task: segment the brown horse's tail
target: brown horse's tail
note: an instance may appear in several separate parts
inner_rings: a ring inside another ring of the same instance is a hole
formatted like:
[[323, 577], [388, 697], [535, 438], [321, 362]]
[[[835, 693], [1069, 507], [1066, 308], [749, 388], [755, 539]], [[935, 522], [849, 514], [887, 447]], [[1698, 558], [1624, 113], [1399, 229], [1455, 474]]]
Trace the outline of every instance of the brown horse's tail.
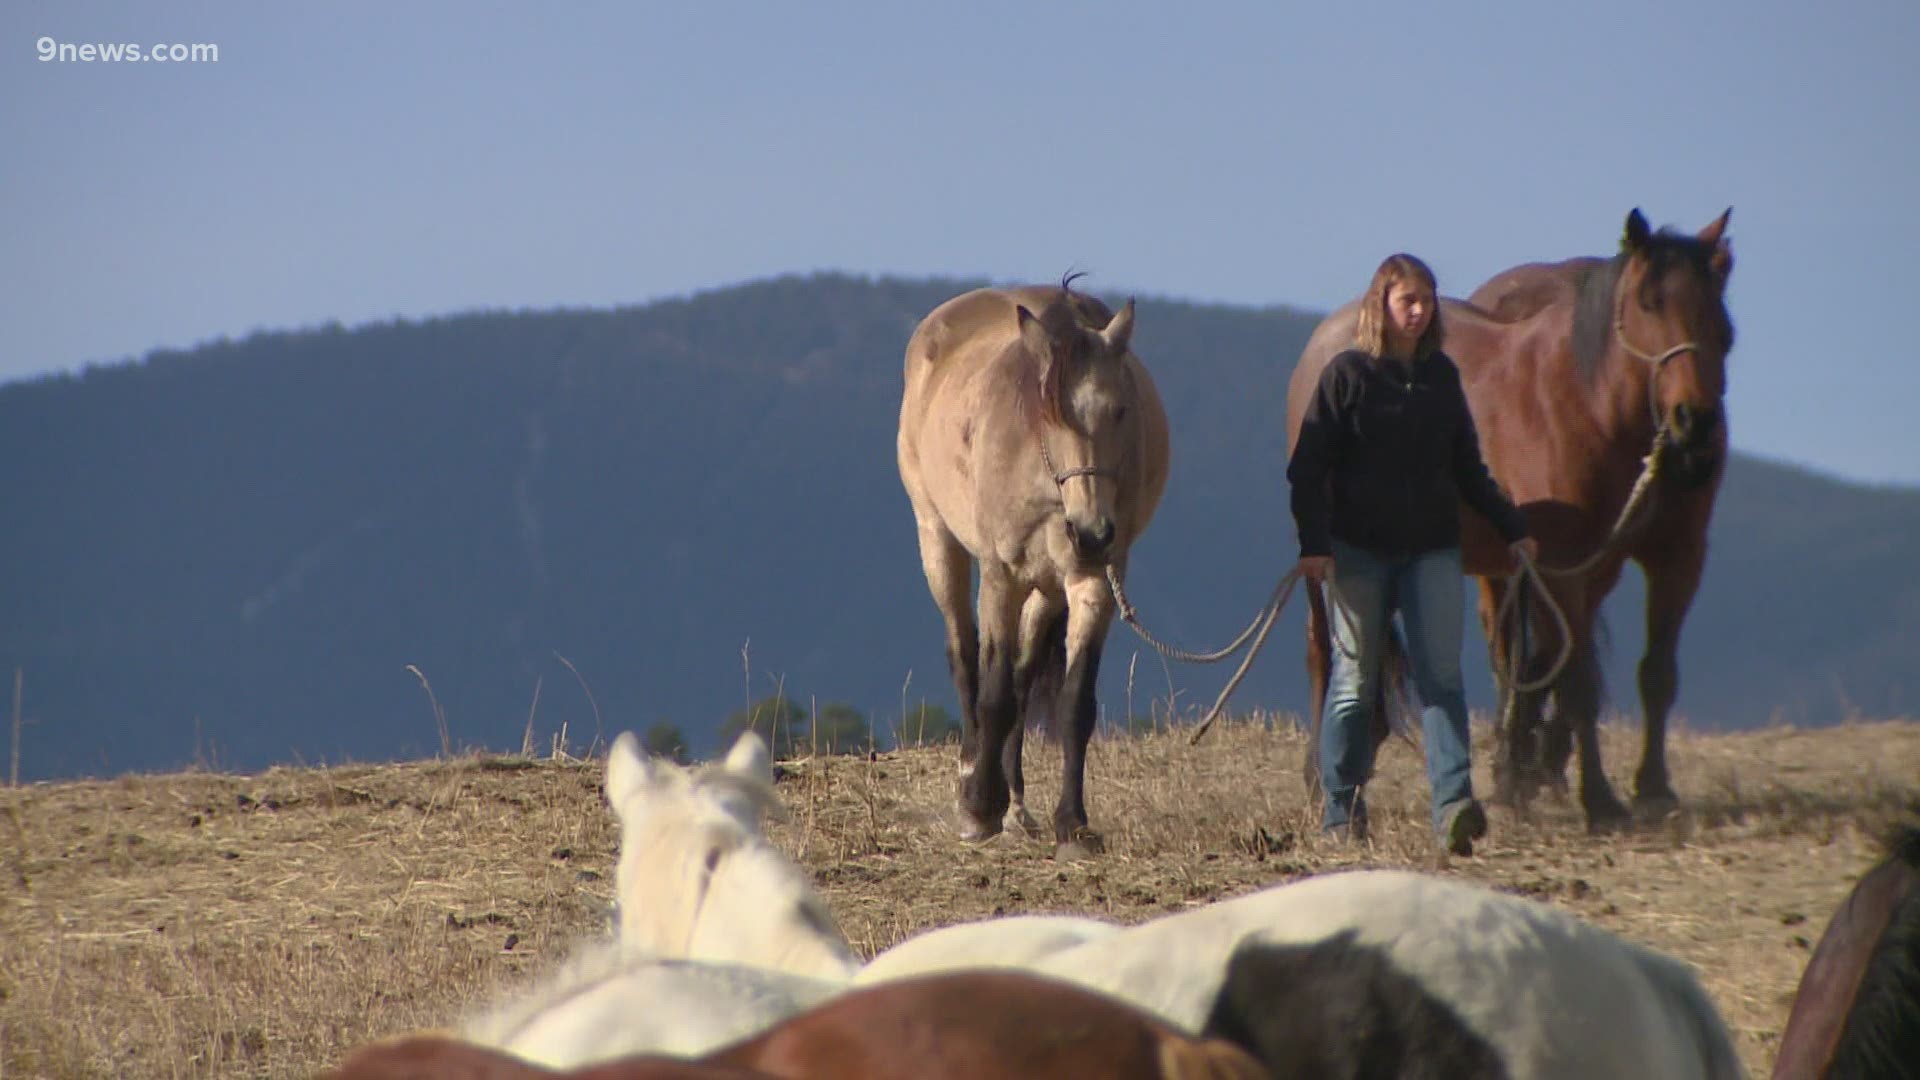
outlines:
[[[1376, 749], [1396, 731], [1407, 735], [1418, 726], [1418, 719], [1409, 685], [1410, 659], [1398, 625], [1390, 620], [1387, 629], [1381, 676], [1377, 683], [1371, 710], [1370, 732]], [[1318, 660], [1318, 670], [1308, 672], [1319, 690], [1312, 705], [1315, 710], [1308, 730], [1317, 736], [1331, 674], [1335, 644], [1331, 632], [1331, 607], [1320, 583], [1306, 582], [1309, 606], [1308, 631], [1310, 638], [1309, 658]], [[1306, 776], [1310, 792], [1315, 791], [1319, 782], [1315, 747], [1309, 748]]]
[[1377, 747], [1395, 732], [1410, 737], [1419, 725], [1418, 712], [1409, 686], [1410, 658], [1398, 625], [1390, 620], [1387, 627], [1386, 653], [1382, 660], [1382, 676], [1373, 711], [1373, 736]]
[[1057, 715], [1056, 707], [1065, 683], [1067, 660], [1067, 609], [1063, 606], [1061, 611], [1050, 620], [1037, 642], [1032, 674], [1025, 693], [1019, 703], [1026, 728], [1043, 731], [1050, 740], [1057, 742], [1064, 737], [1064, 728], [1069, 718]]

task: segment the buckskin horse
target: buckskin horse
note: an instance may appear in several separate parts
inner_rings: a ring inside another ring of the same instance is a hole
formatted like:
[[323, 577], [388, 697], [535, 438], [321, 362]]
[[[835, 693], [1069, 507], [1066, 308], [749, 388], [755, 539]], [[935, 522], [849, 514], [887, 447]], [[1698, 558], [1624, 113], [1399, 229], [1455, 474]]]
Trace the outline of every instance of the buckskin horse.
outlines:
[[[918, 324], [907, 345], [897, 444], [899, 472], [914, 513], [925, 580], [945, 622], [947, 659], [962, 710], [962, 838], [979, 841], [1000, 833], [1010, 809], [1022, 828], [1038, 830], [1025, 808], [1021, 753], [1028, 717], [1048, 708], [1063, 746], [1062, 787], [1052, 823], [1061, 859], [1100, 851], [1100, 836], [1089, 828], [1084, 798], [1085, 753], [1096, 721], [1096, 682], [1102, 646], [1116, 608], [1107, 573], [1123, 578], [1130, 549], [1147, 527], [1165, 489], [1170, 457], [1168, 421], [1152, 378], [1130, 346], [1135, 317], [1132, 299], [1117, 312], [1072, 288], [1071, 276], [1058, 286], [976, 289], [940, 304]], [[969, 610], [973, 564], [979, 571], [977, 614]]]
[[[1629, 557], [1639, 563], [1646, 580], [1646, 648], [1638, 672], [1645, 728], [1633, 798], [1643, 812], [1656, 815], [1675, 805], [1665, 757], [1666, 720], [1679, 688], [1677, 651], [1681, 628], [1704, 571], [1708, 527], [1726, 456], [1725, 365], [1734, 337], [1723, 295], [1732, 264], [1726, 212], [1696, 234], [1652, 230], [1638, 208], [1629, 214], [1618, 254], [1518, 266], [1501, 273], [1464, 300], [1443, 297], [1444, 348], [1460, 371], [1487, 465], [1526, 517], [1541, 546], [1540, 577], [1567, 626], [1536, 616], [1537, 632], [1521, 636], [1506, 612], [1510, 577], [1518, 568], [1490, 524], [1462, 505], [1462, 544], [1466, 571], [1479, 579], [1479, 611], [1495, 670], [1512, 680], [1495, 767], [1499, 800], [1523, 806], [1545, 779], [1560, 779], [1575, 742], [1580, 752], [1580, 800], [1590, 829], [1611, 829], [1633, 820], [1603, 773], [1596, 730], [1603, 686], [1594, 640], [1595, 619]], [[1355, 303], [1323, 319], [1304, 350], [1289, 383], [1289, 450], [1297, 439], [1304, 407], [1327, 361], [1352, 342]], [[1331, 660], [1324, 593], [1310, 583], [1307, 646], [1312, 731], [1317, 745]], [[1309, 752], [1305, 770], [1309, 790], [1318, 790], [1317, 759]], [[1385, 739], [1382, 701], [1376, 701], [1375, 738]], [[1540, 716], [1550, 693], [1555, 711], [1543, 734]], [[1526, 620], [1531, 601], [1511, 605]]]

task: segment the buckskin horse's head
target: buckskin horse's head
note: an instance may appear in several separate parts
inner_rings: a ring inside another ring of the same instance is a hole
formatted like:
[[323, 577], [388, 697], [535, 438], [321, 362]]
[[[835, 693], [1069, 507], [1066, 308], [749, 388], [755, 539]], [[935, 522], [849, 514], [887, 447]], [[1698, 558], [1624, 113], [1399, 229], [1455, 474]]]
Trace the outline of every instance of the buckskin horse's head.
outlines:
[[1066, 535], [1077, 559], [1086, 564], [1103, 565], [1112, 555], [1117, 537], [1116, 506], [1124, 485], [1134, 478], [1141, 431], [1134, 402], [1138, 392], [1127, 361], [1135, 314], [1132, 299], [1102, 327], [1089, 326], [1084, 317], [1096, 307], [1067, 292], [1037, 315], [1022, 305], [1017, 312], [1022, 344], [1038, 362], [1036, 393], [1039, 408], [1036, 429], [1040, 455], [1063, 504]]
[[1613, 311], [1613, 331], [1622, 350], [1650, 367], [1648, 395], [1662, 455], [1679, 479], [1691, 485], [1704, 482], [1716, 472], [1727, 445], [1724, 406], [1727, 356], [1733, 344], [1734, 331], [1723, 299], [1733, 260], [1726, 229], [1731, 209], [1694, 235], [1652, 229], [1637, 208], [1627, 217]]

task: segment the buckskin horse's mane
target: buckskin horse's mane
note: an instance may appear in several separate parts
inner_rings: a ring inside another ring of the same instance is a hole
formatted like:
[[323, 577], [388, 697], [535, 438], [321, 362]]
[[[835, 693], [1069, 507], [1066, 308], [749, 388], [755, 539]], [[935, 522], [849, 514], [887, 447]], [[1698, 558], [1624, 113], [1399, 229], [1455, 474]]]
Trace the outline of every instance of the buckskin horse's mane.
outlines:
[[[1920, 881], [1916, 881], [1895, 906], [1861, 978], [1827, 1072], [1833, 1076], [1897, 1076], [1920, 1060]], [[1889, 860], [1903, 864], [1912, 874], [1920, 875], [1920, 824], [1901, 827], [1890, 844]]]
[[[1578, 273], [1571, 336], [1573, 356], [1579, 373], [1591, 383], [1599, 378], [1614, 335], [1614, 322], [1617, 309], [1616, 290], [1629, 258], [1636, 252], [1625, 250], [1609, 259], [1590, 259]], [[1646, 273], [1641, 277], [1642, 301], [1657, 309], [1660, 297], [1653, 285], [1675, 269], [1688, 268], [1703, 279], [1711, 279], [1714, 247], [1692, 235], [1663, 229], [1649, 236], [1637, 252], [1647, 260]], [[1732, 348], [1731, 322], [1722, 318], [1723, 348]]]
[[1098, 305], [1092, 298], [1072, 292], [1072, 283], [1085, 272], [1070, 272], [1061, 278], [1061, 297], [1038, 310], [1029, 309], [1055, 344], [1054, 363], [1048, 364], [1045, 357], [1030, 356], [1023, 339], [1016, 338], [1007, 348], [1021, 351], [1023, 358], [1019, 400], [1024, 414], [1034, 421], [1046, 424], [1063, 424], [1062, 397], [1065, 380], [1082, 360], [1086, 349], [1085, 332]]

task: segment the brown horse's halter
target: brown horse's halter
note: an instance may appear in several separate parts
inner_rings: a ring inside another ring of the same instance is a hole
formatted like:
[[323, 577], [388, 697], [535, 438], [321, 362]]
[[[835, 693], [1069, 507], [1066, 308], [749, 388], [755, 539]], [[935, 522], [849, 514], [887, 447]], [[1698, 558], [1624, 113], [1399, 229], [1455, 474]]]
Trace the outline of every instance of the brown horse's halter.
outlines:
[[1700, 351], [1698, 342], [1691, 340], [1683, 341], [1658, 354], [1650, 353], [1639, 348], [1628, 339], [1624, 323], [1626, 291], [1623, 287], [1616, 305], [1613, 327], [1616, 339], [1629, 355], [1650, 365], [1652, 369], [1648, 384], [1649, 406], [1657, 437], [1666, 430], [1666, 423], [1660, 412], [1658, 400], [1658, 379], [1666, 364], [1683, 353]]

